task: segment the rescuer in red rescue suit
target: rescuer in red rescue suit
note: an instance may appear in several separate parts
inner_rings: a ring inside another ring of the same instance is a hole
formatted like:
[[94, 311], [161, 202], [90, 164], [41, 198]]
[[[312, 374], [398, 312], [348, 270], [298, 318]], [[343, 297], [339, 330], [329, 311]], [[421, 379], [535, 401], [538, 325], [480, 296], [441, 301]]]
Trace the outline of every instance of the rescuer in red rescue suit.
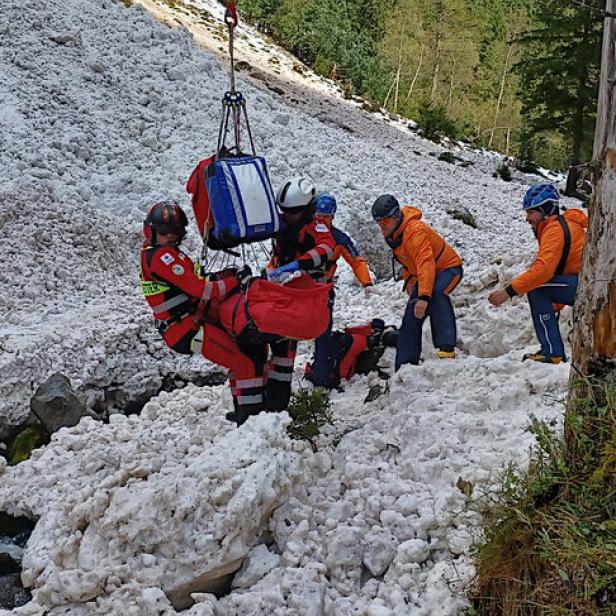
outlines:
[[207, 359], [228, 369], [235, 413], [228, 416], [240, 425], [251, 415], [256, 414], [264, 409], [266, 346], [239, 347], [225, 331], [207, 321], [206, 313], [209, 303], [224, 297], [238, 287], [235, 270], [231, 269], [204, 278], [197, 275], [192, 260], [178, 248], [185, 235], [188, 221], [184, 212], [176, 202], [164, 201], [152, 205], [144, 222], [144, 234], [146, 238], [141, 253], [141, 279], [142, 289], [154, 315], [156, 327], [168, 346], [179, 353], [190, 354], [200, 354]]
[[[273, 252], [269, 267], [268, 279], [281, 281], [297, 272], [307, 273], [317, 282], [327, 283], [326, 269], [337, 245], [328, 226], [314, 218], [313, 212], [316, 195], [315, 187], [310, 180], [304, 177], [289, 179], [279, 190], [276, 198], [283, 215], [284, 227], [273, 241]], [[282, 410], [287, 407], [290, 396], [294, 361], [297, 345], [297, 341], [286, 339], [272, 345], [272, 355], [267, 376], [267, 395], [268, 405], [271, 410]]]

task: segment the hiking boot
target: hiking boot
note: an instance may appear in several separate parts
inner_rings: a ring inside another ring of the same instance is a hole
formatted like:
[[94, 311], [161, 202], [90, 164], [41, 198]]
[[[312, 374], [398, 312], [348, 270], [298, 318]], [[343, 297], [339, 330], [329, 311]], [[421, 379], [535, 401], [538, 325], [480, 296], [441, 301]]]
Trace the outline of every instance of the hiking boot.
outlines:
[[559, 363], [563, 362], [564, 358], [559, 356], [555, 356], [551, 357], [544, 354], [542, 350], [536, 351], [538, 352], [524, 354], [522, 360], [523, 362], [527, 360], [543, 363], [559, 364]]
[[455, 351], [443, 350], [441, 349], [436, 352], [436, 357], [439, 359], [455, 359], [456, 355]]

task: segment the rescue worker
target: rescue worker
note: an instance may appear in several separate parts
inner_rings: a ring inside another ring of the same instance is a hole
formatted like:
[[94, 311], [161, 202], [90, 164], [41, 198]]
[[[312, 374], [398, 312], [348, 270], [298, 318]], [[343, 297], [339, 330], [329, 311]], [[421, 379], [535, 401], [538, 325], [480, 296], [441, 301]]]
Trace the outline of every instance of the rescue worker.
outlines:
[[144, 234], [146, 238], [141, 253], [141, 283], [143, 292], [153, 312], [157, 329], [168, 346], [179, 353], [188, 354], [199, 354], [211, 361], [228, 369], [235, 413], [227, 414], [227, 418], [236, 421], [238, 426], [245, 422], [250, 415], [256, 414], [264, 409], [266, 346], [240, 348], [225, 331], [209, 322], [206, 315], [209, 305], [233, 292], [238, 286], [235, 270], [229, 270], [204, 278], [196, 275], [193, 261], [179, 247], [185, 235], [188, 221], [184, 212], [175, 201], [162, 201], [151, 206], [144, 221]]
[[[281, 282], [296, 272], [308, 273], [316, 282], [327, 282], [327, 266], [334, 253], [336, 243], [328, 226], [314, 217], [314, 210], [316, 191], [313, 183], [307, 177], [296, 177], [288, 180], [278, 190], [276, 199], [283, 215], [283, 228], [273, 241], [273, 251], [268, 279]], [[267, 402], [269, 410], [282, 410], [287, 407], [290, 398], [293, 369], [297, 345], [296, 341], [286, 339], [272, 345], [272, 355], [267, 376]]]
[[[374, 289], [372, 280], [366, 262], [360, 254], [350, 236], [332, 225], [337, 207], [335, 196], [323, 193], [316, 197], [316, 214], [317, 220], [327, 225], [331, 232], [336, 244], [333, 254], [328, 260], [326, 268], [326, 279], [328, 283], [333, 280], [337, 267], [337, 261], [341, 255], [351, 267], [355, 276], [359, 283], [365, 290], [366, 296], [370, 295]], [[315, 349], [312, 364], [305, 377], [316, 386], [333, 387], [340, 381], [335, 374], [336, 341], [332, 336], [332, 319], [330, 319], [330, 325], [327, 331], [315, 340]], [[332, 309], [334, 298], [332, 293]]]
[[386, 242], [393, 251], [393, 256], [403, 267], [404, 288], [410, 297], [399, 331], [395, 339], [396, 351], [395, 370], [408, 363], [415, 365], [419, 363], [421, 353], [423, 321], [429, 315], [433, 342], [437, 349], [437, 357], [441, 359], [455, 359], [456, 329], [456, 319], [449, 295], [459, 283], [463, 275], [462, 260], [453, 247], [446, 242], [443, 237], [422, 221], [422, 212], [417, 208], [409, 206], [401, 208], [395, 196], [386, 194], [379, 197], [372, 206], [372, 216], [379, 225]]
[[490, 293], [488, 300], [494, 306], [499, 306], [514, 296], [527, 294], [535, 331], [541, 347], [537, 352], [525, 354], [522, 359], [557, 364], [566, 360], [564, 347], [558, 324], [558, 315], [553, 304], [574, 305], [585, 242], [588, 217], [581, 209], [566, 210], [562, 216], [559, 210], [559, 193], [551, 183], [541, 183], [530, 187], [523, 200], [523, 209], [526, 213], [526, 221], [531, 227], [539, 245], [537, 256], [529, 269], [514, 278], [508, 286]]

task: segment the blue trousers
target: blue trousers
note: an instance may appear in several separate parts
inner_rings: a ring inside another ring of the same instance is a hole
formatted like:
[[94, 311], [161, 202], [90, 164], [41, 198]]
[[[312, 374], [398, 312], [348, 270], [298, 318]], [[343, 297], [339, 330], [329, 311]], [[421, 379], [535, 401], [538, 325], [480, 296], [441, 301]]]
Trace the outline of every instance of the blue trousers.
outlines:
[[[436, 275], [431, 300], [426, 315], [430, 317], [431, 332], [434, 345], [438, 348], [454, 348], [456, 343], [456, 320], [449, 294], [457, 285], [463, 276], [463, 270], [461, 266], [445, 269]], [[408, 302], [399, 332], [395, 364], [396, 371], [404, 364], [418, 365], [421, 354], [423, 319], [417, 319], [414, 315], [414, 308], [418, 299], [417, 284]]]
[[312, 382], [314, 386], [328, 387], [332, 387], [332, 374], [335, 353], [334, 340], [332, 336], [333, 318], [334, 292], [332, 291], [330, 295], [329, 302], [330, 318], [327, 330], [315, 340], [314, 356], [312, 364]]
[[552, 305], [553, 303], [569, 305], [573, 305], [578, 285], [578, 275], [562, 275], [553, 277], [550, 281], [527, 294], [536, 335], [540, 343], [542, 353], [547, 357], [565, 357], [564, 346], [560, 332], [557, 318]]

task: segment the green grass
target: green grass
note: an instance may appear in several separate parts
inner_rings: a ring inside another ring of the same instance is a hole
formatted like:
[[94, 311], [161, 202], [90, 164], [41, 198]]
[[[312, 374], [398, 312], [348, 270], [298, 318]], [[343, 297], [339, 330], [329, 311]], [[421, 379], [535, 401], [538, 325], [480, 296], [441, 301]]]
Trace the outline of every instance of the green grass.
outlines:
[[483, 542], [476, 546], [475, 559], [477, 574], [470, 596], [472, 607], [468, 614], [482, 615], [612, 615], [616, 614], [616, 380], [585, 381], [585, 396], [571, 402], [567, 414], [566, 430], [574, 433], [574, 448], [569, 438], [568, 445], [544, 423], [534, 421], [530, 429], [536, 438], [537, 445], [529, 471], [524, 473], [511, 466], [504, 475], [500, 491], [477, 501], [477, 505], [483, 515], [485, 534]]

